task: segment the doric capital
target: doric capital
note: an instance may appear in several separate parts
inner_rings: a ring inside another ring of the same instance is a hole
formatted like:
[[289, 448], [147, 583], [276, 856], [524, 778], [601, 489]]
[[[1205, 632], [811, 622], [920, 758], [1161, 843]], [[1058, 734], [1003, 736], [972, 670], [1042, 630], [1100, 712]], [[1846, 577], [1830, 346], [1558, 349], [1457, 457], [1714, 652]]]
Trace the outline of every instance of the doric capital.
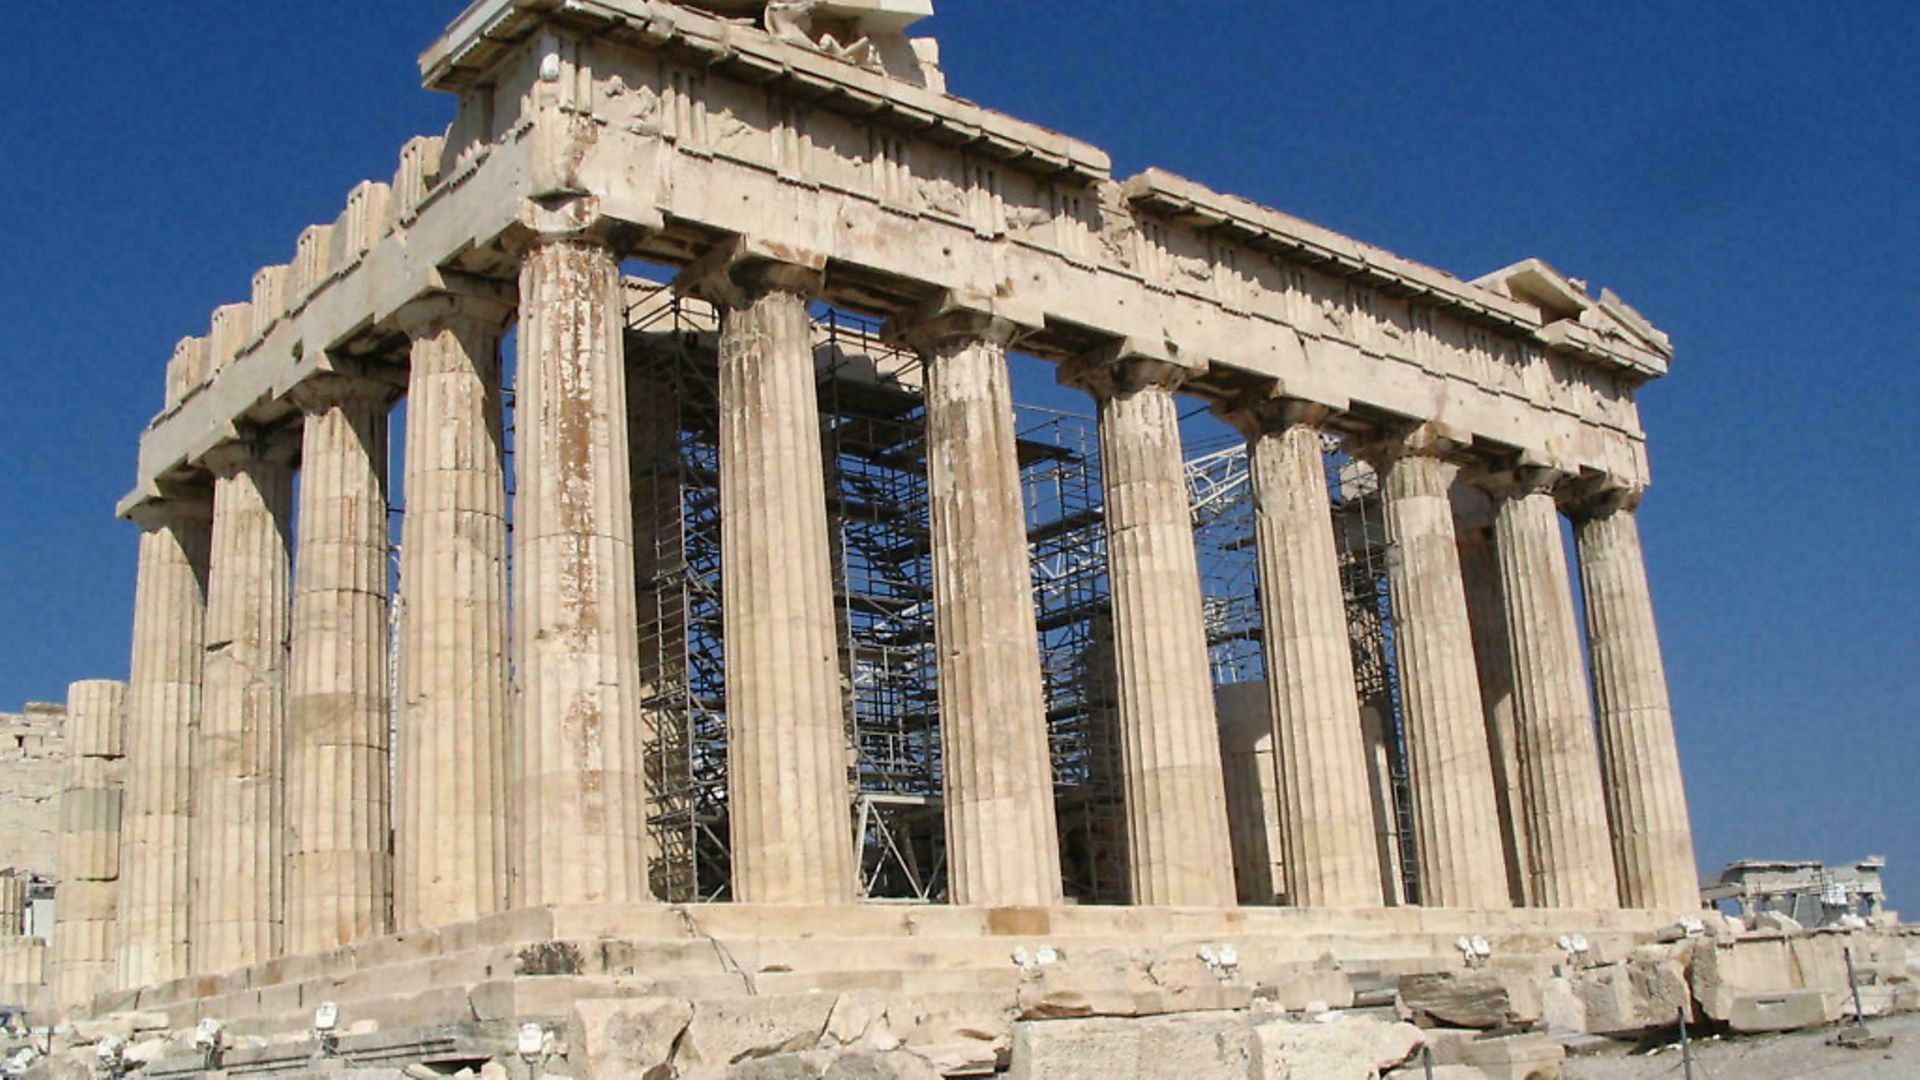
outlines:
[[953, 346], [981, 342], [1007, 348], [1038, 330], [1042, 316], [1037, 312], [1013, 312], [1006, 305], [989, 298], [967, 297], [948, 291], [926, 303], [889, 321], [883, 333], [886, 338], [929, 357]]
[[234, 428], [231, 436], [205, 452], [198, 463], [219, 478], [230, 478], [258, 465], [289, 467], [298, 455], [298, 439], [289, 437], [285, 431], [270, 431], [248, 426]]
[[337, 406], [362, 403], [382, 406], [392, 403], [399, 395], [398, 388], [388, 382], [352, 372], [323, 370], [314, 373], [291, 390], [288, 397], [307, 414], [322, 412]]
[[1410, 458], [1445, 460], [1463, 449], [1468, 441], [1448, 426], [1435, 422], [1411, 422], [1406, 424], [1384, 427], [1373, 439], [1358, 443], [1352, 449], [1352, 454], [1383, 472], [1399, 461]]
[[394, 320], [413, 340], [430, 337], [449, 325], [467, 324], [495, 333], [503, 332], [515, 315], [518, 296], [517, 285], [440, 269], [433, 275], [430, 290], [401, 306], [394, 314]]
[[1260, 392], [1246, 395], [1215, 405], [1215, 413], [1251, 441], [1265, 435], [1281, 434], [1297, 425], [1320, 429], [1336, 410], [1324, 404], [1273, 392]]
[[1205, 365], [1188, 366], [1169, 356], [1158, 355], [1138, 348], [1131, 342], [1119, 342], [1060, 364], [1057, 371], [1057, 381], [1062, 385], [1080, 389], [1101, 400], [1132, 394], [1150, 388], [1175, 391], [1205, 372]]
[[151, 532], [169, 528], [200, 526], [210, 522], [212, 514], [212, 494], [210, 489], [201, 485], [182, 485], [162, 484], [158, 496], [143, 500], [126, 511], [126, 517], [145, 531]]
[[499, 243], [510, 254], [520, 258], [537, 246], [556, 243], [585, 243], [608, 247], [617, 254], [632, 250], [645, 232], [662, 224], [657, 222], [638, 224], [603, 214], [599, 200], [593, 196], [576, 194], [564, 197], [522, 200], [518, 219], [499, 237]]
[[1517, 499], [1556, 492], [1568, 479], [1566, 472], [1548, 466], [1528, 464], [1519, 464], [1507, 468], [1487, 471], [1474, 477], [1475, 484], [1498, 500]]
[[1611, 477], [1596, 475], [1586, 475], [1563, 484], [1557, 493], [1559, 497], [1563, 511], [1576, 520], [1604, 518], [1617, 513], [1634, 513], [1646, 491], [1643, 487], [1631, 486]]
[[739, 309], [770, 293], [781, 292], [797, 295], [811, 302], [824, 291], [826, 259], [823, 255], [766, 243], [746, 237], [734, 237], [702, 256], [678, 275], [673, 286], [678, 293], [698, 296], [723, 308]]

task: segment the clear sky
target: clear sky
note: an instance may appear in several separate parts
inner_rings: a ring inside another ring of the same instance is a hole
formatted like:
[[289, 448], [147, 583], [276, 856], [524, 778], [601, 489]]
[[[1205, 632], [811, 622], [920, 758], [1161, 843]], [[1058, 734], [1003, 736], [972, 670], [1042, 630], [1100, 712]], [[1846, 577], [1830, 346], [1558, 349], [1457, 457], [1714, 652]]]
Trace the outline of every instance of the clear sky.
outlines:
[[[1106, 147], [1123, 176], [1154, 163], [1470, 278], [1528, 255], [1618, 292], [1675, 338], [1674, 373], [1641, 393], [1657, 479], [1642, 514], [1702, 861], [1710, 869], [1734, 857], [1892, 858], [1897, 900], [1920, 912], [1920, 725], [1916, 725], [1916, 421], [1920, 416], [1920, 78], [1914, 71], [1920, 4], [1859, 0], [1828, 4], [1255, 4], [943, 0], [933, 22], [954, 92]], [[459, 0], [331, 0], [323, 5], [200, 0], [194, 3], [14, 4], [0, 57], [0, 177], [0, 708], [61, 696], [70, 679], [125, 676], [136, 533], [110, 512], [132, 481], [135, 436], [160, 404], [163, 367], [178, 336], [203, 332], [213, 306], [246, 298], [254, 268], [287, 260], [300, 227], [334, 218], [355, 181], [390, 177], [403, 140], [444, 127], [452, 101], [419, 90], [415, 57], [456, 13]]]

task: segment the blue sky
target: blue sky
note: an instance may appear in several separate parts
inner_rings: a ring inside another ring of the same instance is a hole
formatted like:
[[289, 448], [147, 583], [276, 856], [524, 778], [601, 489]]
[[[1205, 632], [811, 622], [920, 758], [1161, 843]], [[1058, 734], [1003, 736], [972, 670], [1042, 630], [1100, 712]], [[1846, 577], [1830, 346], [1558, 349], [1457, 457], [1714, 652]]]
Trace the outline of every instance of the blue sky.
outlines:
[[[1124, 175], [1154, 163], [1471, 278], [1527, 255], [1619, 292], [1676, 339], [1674, 374], [1642, 392], [1657, 481], [1642, 514], [1703, 865], [1743, 856], [1892, 857], [1897, 898], [1920, 910], [1920, 729], [1914, 697], [1917, 491], [1920, 339], [1920, 81], [1911, 62], [1920, 9], [1911, 3], [1763, 4], [1116, 4], [1091, 0], [944, 0], [933, 23], [955, 92], [1102, 145]], [[300, 227], [333, 218], [358, 179], [390, 177], [402, 141], [445, 125], [452, 102], [418, 89], [414, 58], [456, 13], [457, 2], [350, 0], [301, 5], [205, 0], [193, 4], [17, 5], [0, 48], [0, 176], [0, 386], [0, 708], [61, 696], [69, 679], [125, 675], [135, 534], [110, 514], [132, 479], [135, 436], [159, 404], [163, 366], [177, 337], [202, 331], [214, 305], [245, 298], [253, 269], [288, 259]]]

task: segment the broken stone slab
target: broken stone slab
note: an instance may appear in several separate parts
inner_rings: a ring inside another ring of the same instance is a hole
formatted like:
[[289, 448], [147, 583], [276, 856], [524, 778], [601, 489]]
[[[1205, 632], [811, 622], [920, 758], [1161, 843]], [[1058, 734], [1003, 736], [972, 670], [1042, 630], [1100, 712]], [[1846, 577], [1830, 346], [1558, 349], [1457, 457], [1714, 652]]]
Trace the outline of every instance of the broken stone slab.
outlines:
[[1488, 1080], [1487, 1074], [1476, 1067], [1463, 1064], [1434, 1065], [1430, 1073], [1422, 1063], [1417, 1062], [1382, 1074], [1382, 1080]]
[[570, 1059], [583, 1064], [588, 1075], [657, 1080], [673, 1075], [671, 1064], [676, 1044], [692, 1019], [695, 1007], [688, 1001], [670, 998], [594, 999], [575, 1001], [567, 1035]]
[[1404, 1009], [1422, 1026], [1449, 1026], [1485, 1029], [1515, 1026], [1536, 1021], [1541, 1017], [1540, 995], [1530, 980], [1493, 971], [1427, 973], [1404, 976], [1399, 983], [1399, 998]]
[[1284, 1020], [1267, 1020], [1256, 1026], [1260, 1055], [1259, 1070], [1253, 1074], [1261, 1080], [1371, 1080], [1382, 1072], [1414, 1059], [1425, 1040], [1425, 1034], [1411, 1024], [1344, 1017], [1330, 1022], [1301, 1023]]
[[1459, 1063], [1476, 1067], [1491, 1080], [1558, 1080], [1562, 1075], [1566, 1052], [1558, 1041], [1540, 1032], [1492, 1038], [1478, 1038], [1462, 1044], [1462, 1059]]
[[839, 1054], [825, 1071], [823, 1080], [939, 1080], [941, 1075], [930, 1063], [916, 1055], [906, 1051], [881, 1052], [857, 1050]]
[[1676, 960], [1652, 961], [1631, 960], [1577, 971], [1571, 980], [1584, 1014], [1585, 1026], [1575, 1029], [1602, 1035], [1625, 1036], [1675, 1025], [1683, 1014], [1689, 1020], [1695, 1019], [1691, 991], [1684, 968]]
[[835, 994], [811, 993], [700, 1001], [693, 1003], [690, 1021], [686, 1024], [674, 1063], [687, 1066], [724, 1067], [749, 1059], [813, 1049], [821, 1039], [838, 998]]
[[1727, 1019], [1728, 1025], [1735, 1031], [1745, 1033], [1786, 1031], [1823, 1026], [1839, 1019], [1840, 1009], [1836, 996], [1820, 990], [1801, 989], [1768, 993], [1739, 995], [1733, 999]]
[[1759, 911], [1752, 920], [1752, 929], [1756, 931], [1798, 932], [1804, 929], [1799, 921], [1783, 913], [1771, 911]]
[[1557, 1034], [1585, 1033], [1589, 1031], [1587, 1012], [1584, 1001], [1570, 978], [1555, 975], [1541, 985], [1542, 1021], [1548, 1030]]
[[1345, 973], [1336, 969], [1317, 967], [1290, 973], [1273, 975], [1261, 980], [1253, 991], [1253, 997], [1270, 1001], [1280, 1008], [1292, 1012], [1322, 1012], [1332, 1009], [1346, 1009], [1355, 1005], [1355, 989], [1352, 979]]
[[988, 1075], [1006, 1066], [1017, 1009], [1015, 992], [981, 991], [897, 996], [889, 1005], [886, 1020], [889, 1034], [904, 1047], [925, 1058], [943, 1075]]
[[1126, 1019], [1106, 1018], [1067, 1020], [1022, 1021], [1014, 1025], [1008, 1080], [1116, 1080], [1121, 1077], [1175, 1080], [1244, 1080], [1257, 1074], [1261, 1047], [1250, 1018], [1239, 1012], [1208, 1012]]

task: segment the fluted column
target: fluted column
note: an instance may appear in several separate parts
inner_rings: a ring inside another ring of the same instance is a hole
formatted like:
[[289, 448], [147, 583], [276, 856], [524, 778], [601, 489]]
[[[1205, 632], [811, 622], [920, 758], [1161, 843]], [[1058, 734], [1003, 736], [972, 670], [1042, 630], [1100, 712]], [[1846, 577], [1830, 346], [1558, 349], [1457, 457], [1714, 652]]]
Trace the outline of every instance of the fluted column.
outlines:
[[54, 998], [62, 1009], [72, 1010], [85, 1006], [97, 994], [112, 988], [114, 980], [114, 943], [118, 904], [123, 782], [122, 772], [125, 684], [96, 679], [70, 685], [67, 700], [67, 756], [61, 802], [56, 922], [53, 937]]
[[1097, 396], [1118, 686], [1119, 714], [1133, 904], [1145, 905], [1233, 906], [1235, 898], [1231, 845], [1198, 574], [1175, 393], [1182, 372], [1171, 365], [1131, 359], [1072, 375]]
[[719, 350], [720, 475], [729, 794], [733, 897], [742, 902], [827, 904], [851, 902], [855, 894], [845, 719], [841, 696], [824, 480], [808, 302], [819, 282], [817, 271], [777, 263], [725, 264], [701, 278], [696, 286], [724, 308]]
[[521, 271], [518, 388], [516, 407], [515, 634], [519, 752], [512, 784], [515, 854], [511, 895], [515, 905], [648, 901], [644, 727], [641, 718], [622, 308], [617, 261], [609, 247], [582, 235], [543, 236], [526, 251]]
[[1516, 907], [1528, 902], [1527, 845], [1518, 748], [1515, 739], [1512, 663], [1490, 505], [1470, 500], [1472, 520], [1462, 516], [1461, 495], [1476, 492], [1467, 484], [1454, 488], [1460, 557], [1499, 814], [1509, 894]]
[[1619, 905], [1593, 721], [1558, 510], [1549, 487], [1559, 476], [1545, 470], [1527, 469], [1496, 481], [1501, 490], [1496, 506], [1495, 526], [1514, 675], [1515, 726], [1528, 847], [1529, 897], [1536, 906], [1562, 908], [1610, 908]]
[[926, 363], [926, 429], [945, 818], [951, 902], [994, 906], [1058, 904], [1062, 890], [1050, 753], [1006, 346], [1017, 330], [1011, 323], [958, 311], [907, 329]]
[[412, 339], [403, 471], [405, 504], [398, 590], [399, 709], [396, 730], [394, 924], [401, 931], [467, 921], [501, 910], [507, 904], [508, 617], [507, 530], [500, 340], [513, 308], [504, 302], [442, 296], [411, 305], [401, 313]]
[[1343, 908], [1381, 906], [1382, 894], [1364, 745], [1320, 433], [1310, 422], [1316, 411], [1301, 403], [1272, 402], [1234, 417], [1248, 434], [1265, 658], [1282, 811], [1280, 832], [1289, 899], [1294, 906]]
[[201, 694], [211, 506], [207, 499], [176, 498], [142, 505], [133, 515], [141, 529], [135, 597], [127, 710], [127, 773], [123, 811], [117, 981], [124, 988], [147, 986], [189, 975], [191, 789], [193, 744], [196, 740]]
[[386, 487], [388, 408], [397, 391], [385, 383], [322, 374], [294, 390], [304, 416], [292, 620], [292, 659], [288, 685], [286, 950], [300, 956], [386, 933], [390, 927], [391, 885], [387, 607], [389, 542]]
[[1436, 455], [1445, 447], [1424, 436], [1369, 450], [1380, 476], [1387, 530], [1392, 549], [1387, 560], [1395, 649], [1399, 666], [1421, 902], [1424, 906], [1491, 909], [1510, 907], [1491, 768], [1449, 492], [1459, 467]]
[[282, 761], [289, 608], [289, 528], [292, 511], [292, 469], [278, 457], [248, 443], [226, 443], [209, 453], [205, 463], [216, 476], [206, 631], [203, 707], [193, 769], [193, 815], [192, 962], [196, 973], [220, 973], [278, 956], [282, 940], [284, 797]]
[[1584, 593], [1590, 663], [1598, 709], [1598, 733], [1621, 901], [1628, 907], [1690, 910], [1699, 906], [1699, 880], [1665, 674], [1635, 512], [1635, 498], [1622, 491], [1590, 504], [1575, 519], [1575, 535]]

